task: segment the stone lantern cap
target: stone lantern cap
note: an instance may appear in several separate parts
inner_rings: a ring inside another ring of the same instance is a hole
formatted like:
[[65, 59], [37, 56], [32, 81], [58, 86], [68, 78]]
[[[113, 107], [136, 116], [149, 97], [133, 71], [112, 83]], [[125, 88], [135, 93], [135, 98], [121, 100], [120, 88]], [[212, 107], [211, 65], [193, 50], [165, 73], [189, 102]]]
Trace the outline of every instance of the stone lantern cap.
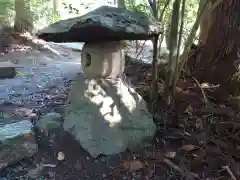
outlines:
[[111, 7], [107, 6], [102, 6], [82, 16], [64, 20], [55, 23], [39, 31], [37, 35], [38, 37], [47, 41], [60, 42], [80, 42], [103, 41], [108, 41], [131, 40], [146, 40], [150, 39], [154, 36], [158, 35], [162, 33], [163, 29], [161, 25], [157, 20], [152, 17], [150, 17], [144, 13], [137, 12], [133, 12], [122, 8]]

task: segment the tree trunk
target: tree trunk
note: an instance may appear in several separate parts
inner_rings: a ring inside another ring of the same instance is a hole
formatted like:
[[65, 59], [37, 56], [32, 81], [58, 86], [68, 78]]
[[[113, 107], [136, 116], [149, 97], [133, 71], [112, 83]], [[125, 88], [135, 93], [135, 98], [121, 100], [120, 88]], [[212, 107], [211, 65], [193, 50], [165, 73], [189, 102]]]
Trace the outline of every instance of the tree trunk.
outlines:
[[125, 0], [119, 0], [117, 1], [118, 3], [118, 7], [122, 8], [126, 8], [125, 5]]
[[[199, 40], [199, 44], [204, 45], [206, 42], [208, 35], [211, 24], [211, 7], [212, 3], [209, 2], [203, 11], [200, 19], [200, 29]], [[206, 4], [207, 0], [201, 0], [199, 6], [200, 6], [202, 7], [198, 7], [201, 8]]]
[[53, 7], [55, 12], [58, 12], [61, 7], [62, 1], [63, 0], [53, 0]]
[[216, 1], [215, 7], [213, 12], [216, 16], [212, 16], [212, 24], [209, 30], [208, 36], [206, 40], [206, 43], [202, 51], [201, 55], [199, 59], [195, 61], [194, 66], [195, 76], [201, 81], [207, 81], [214, 84], [220, 84], [221, 90], [224, 90], [226, 96], [237, 88], [240, 89], [240, 85], [238, 75], [240, 60], [240, 32], [239, 28], [240, 24], [240, 0], [223, 0], [221, 1]]
[[33, 21], [31, 13], [29, 4], [29, 0], [15, 0], [15, 11], [16, 13], [15, 18], [15, 22], [14, 27], [15, 31], [22, 32], [29, 32], [31, 33], [33, 29]]

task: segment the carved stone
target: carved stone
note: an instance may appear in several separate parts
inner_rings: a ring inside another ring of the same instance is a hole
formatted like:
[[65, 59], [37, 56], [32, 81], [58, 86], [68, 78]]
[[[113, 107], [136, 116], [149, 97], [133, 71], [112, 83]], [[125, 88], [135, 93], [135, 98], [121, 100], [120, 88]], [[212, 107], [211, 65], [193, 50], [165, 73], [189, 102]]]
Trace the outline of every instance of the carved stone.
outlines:
[[82, 50], [81, 57], [82, 70], [83, 70], [85, 76], [89, 78], [115, 78], [122, 74], [124, 70], [125, 58], [124, 50], [121, 46], [120, 42], [114, 41], [116, 42], [104, 42], [92, 43], [88, 43], [84, 45]]
[[43, 39], [47, 41], [62, 42], [81, 42], [104, 41], [134, 40], [143, 40], [152, 39], [152, 37], [160, 34], [163, 30], [161, 24], [155, 19], [143, 13], [137, 12], [133, 12], [122, 8], [118, 8], [106, 6], [102, 6], [82, 16], [64, 20], [55, 23], [43, 29], [38, 33], [38, 37]]

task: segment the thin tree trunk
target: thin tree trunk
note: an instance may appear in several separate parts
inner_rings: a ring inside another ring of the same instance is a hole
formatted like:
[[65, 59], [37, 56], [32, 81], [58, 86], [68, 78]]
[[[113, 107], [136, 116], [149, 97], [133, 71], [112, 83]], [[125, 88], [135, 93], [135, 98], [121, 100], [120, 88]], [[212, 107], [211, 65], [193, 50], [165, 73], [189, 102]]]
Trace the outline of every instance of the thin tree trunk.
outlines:
[[53, 7], [55, 12], [58, 12], [61, 7], [62, 0], [53, 0]]
[[[211, 21], [211, 10], [212, 4], [210, 1], [204, 9], [202, 13], [202, 15], [200, 21], [200, 29], [199, 40], [199, 44], [204, 45], [206, 42], [208, 35], [210, 27], [212, 22]], [[208, 0], [201, 0], [199, 4], [199, 8], [203, 8], [204, 4], [205, 5]]]
[[31, 13], [29, 4], [29, 0], [15, 0], [15, 13], [16, 11], [15, 20], [14, 29], [19, 32], [29, 32], [31, 33], [33, 29], [33, 21]]
[[125, 0], [118, 0], [118, 7], [123, 8], [125, 8]]

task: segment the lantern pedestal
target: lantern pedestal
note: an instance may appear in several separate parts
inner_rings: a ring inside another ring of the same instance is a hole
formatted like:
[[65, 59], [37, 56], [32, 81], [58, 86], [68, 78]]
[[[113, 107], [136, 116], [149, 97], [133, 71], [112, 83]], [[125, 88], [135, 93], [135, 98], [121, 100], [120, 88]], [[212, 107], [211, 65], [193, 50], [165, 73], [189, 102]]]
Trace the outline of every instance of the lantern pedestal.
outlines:
[[96, 157], [101, 154], [109, 155], [118, 153], [128, 149], [136, 150], [147, 143], [151, 142], [156, 130], [156, 127], [152, 120], [152, 116], [148, 113], [145, 102], [139, 94], [131, 87], [122, 81], [119, 77], [124, 71], [124, 51], [120, 46], [120, 42], [103, 42], [99, 43], [89, 43], [84, 46], [82, 52], [82, 67], [85, 77], [80, 75], [74, 83], [69, 94], [64, 123], [64, 129], [72, 134], [80, 143], [83, 148], [90, 153], [92, 157]]

